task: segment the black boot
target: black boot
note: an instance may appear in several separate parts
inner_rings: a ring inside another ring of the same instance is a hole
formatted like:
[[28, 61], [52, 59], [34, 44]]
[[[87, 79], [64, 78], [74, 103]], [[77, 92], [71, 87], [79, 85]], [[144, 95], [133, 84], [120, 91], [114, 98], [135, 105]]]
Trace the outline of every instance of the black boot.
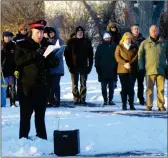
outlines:
[[126, 104], [122, 104], [122, 110], [125, 110], [123, 111], [127, 110], [127, 108]]
[[132, 91], [133, 92], [129, 94], [129, 100], [130, 110], [136, 110], [134, 106], [134, 92]]
[[130, 105], [130, 110], [136, 110], [134, 106], [135, 105]]
[[127, 110], [127, 94], [122, 92], [123, 91], [120, 92], [122, 103], [123, 103], [122, 106], [122, 110]]

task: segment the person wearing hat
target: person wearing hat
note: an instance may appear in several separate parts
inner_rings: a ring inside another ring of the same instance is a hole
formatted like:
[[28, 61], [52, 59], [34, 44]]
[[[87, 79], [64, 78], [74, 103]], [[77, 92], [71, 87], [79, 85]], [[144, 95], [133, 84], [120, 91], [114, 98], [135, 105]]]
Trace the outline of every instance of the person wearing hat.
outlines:
[[26, 25], [25, 24], [21, 24], [19, 25], [18, 34], [16, 34], [16, 36], [12, 39], [16, 42], [18, 42], [25, 39], [26, 38], [28, 34]]
[[[98, 74], [98, 79], [101, 84], [102, 95], [104, 100], [104, 104], [102, 105], [115, 105], [115, 103], [113, 101], [113, 97], [115, 85], [117, 73], [117, 63], [115, 59], [115, 53], [116, 45], [111, 43], [111, 35], [107, 32], [106, 31], [103, 35], [103, 39], [102, 44], [99, 44], [96, 51], [95, 56], [95, 64], [96, 70]], [[107, 84], [109, 89], [109, 93], [107, 96]]]
[[[120, 40], [121, 40], [121, 33], [120, 35], [119, 30], [116, 24], [114, 23], [109, 23], [107, 27], [107, 31], [111, 34], [112, 40], [111, 38], [111, 43], [116, 44], [114, 45], [118, 45]], [[116, 75], [116, 79], [115, 88], [117, 88], [118, 75], [117, 77]]]
[[7, 87], [9, 87], [10, 107], [15, 107], [15, 86], [14, 73], [16, 66], [14, 59], [15, 49], [15, 44], [16, 43], [12, 42], [13, 33], [9, 32], [10, 31], [6, 31], [4, 32], [3, 33], [3, 40], [2, 44], [3, 46], [1, 52], [1, 69], [2, 67], [1, 76], [1, 106], [4, 107], [6, 106], [6, 99], [7, 95], [6, 90], [7, 92]]
[[54, 67], [59, 63], [52, 52], [46, 57], [43, 56], [45, 49], [41, 43], [42, 37], [43, 39], [43, 34], [44, 28], [46, 24], [46, 21], [42, 20], [40, 20], [33, 23], [29, 24], [31, 32], [27, 39], [16, 43], [16, 48], [15, 61], [20, 73], [19, 78], [21, 82], [19, 89], [19, 93], [20, 113], [20, 127], [19, 138], [29, 138], [28, 136], [30, 129], [30, 124], [31, 116], [34, 110], [35, 116], [35, 117], [36, 136], [43, 139], [47, 139], [47, 135], [45, 125], [45, 114], [48, 95], [48, 82], [49, 68]]
[[60, 37], [60, 33], [57, 27], [55, 25], [54, 27], [50, 27], [48, 32], [50, 40], [54, 45], [58, 42], [60, 47], [55, 50], [54, 49], [54, 53], [56, 57], [59, 61], [59, 64], [55, 68], [51, 68], [50, 71], [50, 95], [48, 103], [49, 103], [49, 106], [59, 107], [60, 105], [60, 84], [61, 76], [65, 75], [64, 74], [64, 64], [63, 57], [65, 48], [65, 44], [63, 40]]
[[[93, 62], [93, 49], [91, 43], [85, 36], [85, 31], [83, 27], [79, 26], [76, 29], [74, 38], [70, 38], [67, 43], [67, 46], [64, 53], [66, 62], [67, 65], [71, 74], [72, 86], [72, 91], [74, 100], [74, 104], [86, 104], [85, 99], [86, 101], [86, 93], [87, 89], [86, 84], [88, 74], [90, 73], [92, 68]], [[78, 83], [80, 77], [80, 92], [78, 88]]]
[[[144, 83], [145, 71], [140, 71], [138, 70], [136, 74], [137, 86], [138, 84], [137, 96], [139, 100], [139, 104], [144, 105], [145, 105], [144, 90]], [[139, 48], [140, 45], [142, 41], [146, 40], [145, 39], [139, 31], [139, 25], [137, 24], [133, 24], [131, 28], [131, 32], [133, 37], [133, 39], [138, 48]], [[137, 65], [138, 67], [138, 64]]]
[[120, 40], [121, 40], [121, 36], [118, 29], [117, 25], [113, 23], [109, 23], [107, 27], [107, 31], [111, 34], [112, 38], [111, 42], [117, 45], [118, 45]]

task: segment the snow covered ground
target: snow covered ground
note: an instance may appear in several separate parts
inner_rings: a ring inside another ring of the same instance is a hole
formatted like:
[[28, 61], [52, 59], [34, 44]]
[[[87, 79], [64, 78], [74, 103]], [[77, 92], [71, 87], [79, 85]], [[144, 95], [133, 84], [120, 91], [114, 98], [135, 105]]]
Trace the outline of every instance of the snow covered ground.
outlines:
[[[115, 88], [114, 100], [117, 104], [115, 106], [99, 107], [90, 107], [78, 106], [74, 108], [61, 107], [57, 108], [47, 108], [46, 115], [46, 125], [48, 140], [43, 140], [35, 137], [34, 117], [32, 115], [31, 124], [31, 130], [29, 135], [33, 137], [33, 140], [21, 139], [18, 138], [19, 130], [19, 107], [15, 108], [10, 108], [8, 103], [7, 108], [2, 108], [2, 156], [8, 156], [12, 157], [15, 156], [19, 157], [34, 156], [54, 156], [53, 135], [53, 131], [58, 129], [58, 120], [60, 120], [59, 130], [69, 130], [80, 129], [80, 155], [85, 156], [105, 155], [122, 156], [138, 155], [143, 156], [167, 156], [167, 117], [166, 112], [155, 115], [153, 112], [144, 112], [145, 108], [144, 106], [136, 105], [137, 111], [121, 111], [121, 102], [119, 93], [121, 89], [119, 81], [116, 90]], [[103, 100], [101, 94], [100, 84], [97, 80], [97, 75], [94, 67], [88, 78], [87, 87], [88, 85], [87, 98], [87, 102], [91, 102], [97, 104], [102, 104]], [[61, 81], [61, 100], [68, 100], [72, 101], [71, 84], [70, 75], [65, 65], [65, 75]], [[167, 104], [167, 91], [164, 96]], [[154, 110], [157, 110], [156, 103], [156, 96], [155, 98], [155, 105]], [[165, 90], [167, 90], [167, 82], [165, 85]], [[135, 96], [135, 103], [137, 100]]]

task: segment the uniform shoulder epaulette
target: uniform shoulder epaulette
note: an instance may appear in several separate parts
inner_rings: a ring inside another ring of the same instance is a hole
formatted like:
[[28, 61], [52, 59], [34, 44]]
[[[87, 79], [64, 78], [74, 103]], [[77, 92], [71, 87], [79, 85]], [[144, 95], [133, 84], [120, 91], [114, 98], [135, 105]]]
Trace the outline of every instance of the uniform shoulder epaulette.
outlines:
[[24, 40], [26, 39], [20, 39], [16, 40], [16, 42], [26, 41]]
[[12, 42], [15, 44], [16, 44], [16, 41], [13, 40]]

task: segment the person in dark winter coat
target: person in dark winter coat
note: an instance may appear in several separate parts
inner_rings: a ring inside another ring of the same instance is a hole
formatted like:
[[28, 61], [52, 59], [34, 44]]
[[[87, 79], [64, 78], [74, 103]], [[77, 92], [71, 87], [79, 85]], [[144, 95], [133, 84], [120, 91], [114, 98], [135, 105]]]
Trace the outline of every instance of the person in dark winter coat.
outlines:
[[[136, 74], [136, 76], [138, 87], [137, 96], [139, 100], [139, 102], [142, 106], [143, 105], [145, 104], [144, 91], [144, 83], [145, 71], [139, 71], [139, 68]], [[142, 41], [146, 40], [145, 39], [142, 35], [143, 34], [139, 33], [139, 28], [138, 24], [134, 24], [131, 28], [131, 31], [134, 41], [138, 48], [139, 48], [140, 45]]]
[[[115, 105], [116, 104], [112, 101], [113, 99], [113, 97], [115, 85], [117, 73], [117, 63], [115, 59], [115, 52], [116, 46], [115, 44], [111, 44], [111, 35], [108, 33], [104, 33], [103, 38], [103, 43], [98, 45], [95, 55], [95, 64], [96, 70], [98, 74], [99, 82], [101, 82], [102, 94], [104, 101], [104, 105], [108, 105], [107, 104], [111, 105]], [[107, 84], [109, 88], [109, 96], [107, 96]]]
[[117, 45], [118, 45], [121, 39], [121, 36], [118, 29], [117, 25], [113, 23], [109, 23], [107, 27], [107, 31], [111, 34], [112, 38], [111, 42]]
[[45, 49], [40, 43], [42, 39], [43, 35], [44, 26], [46, 25], [46, 21], [42, 20], [33, 23], [29, 24], [31, 31], [30, 37], [23, 41], [21, 41], [16, 44], [16, 48], [15, 61], [20, 71], [20, 75], [19, 75], [21, 82], [19, 89], [20, 116], [20, 127], [19, 138], [23, 137], [28, 138], [28, 136], [30, 129], [30, 124], [31, 116], [34, 110], [35, 115], [35, 119], [36, 135], [37, 136], [43, 139], [47, 139], [47, 135], [45, 125], [45, 113], [48, 95], [49, 89], [48, 91], [48, 87], [49, 83], [48, 84], [49, 71], [51, 67], [54, 67], [59, 63], [52, 52], [46, 57], [43, 56]]
[[27, 32], [27, 28], [25, 24], [20, 24], [19, 27], [18, 34], [15, 35], [17, 36], [12, 39], [16, 42], [18, 42], [24, 40], [26, 38], [27, 38], [28, 33]]
[[129, 99], [130, 110], [135, 110], [134, 103], [134, 87], [136, 78], [135, 75], [137, 72], [137, 62], [138, 54], [137, 56], [138, 51], [138, 47], [134, 44], [132, 35], [128, 32], [126, 32], [123, 36], [119, 44], [116, 49], [115, 54], [116, 61], [118, 62], [118, 66], [117, 71], [118, 74], [120, 79], [122, 91], [121, 89], [122, 108], [123, 110], [127, 110], [127, 97], [128, 95]]
[[13, 33], [6, 31], [4, 32], [3, 33], [3, 41], [2, 46], [3, 44], [3, 49], [1, 51], [1, 66], [2, 70], [1, 75], [1, 97], [2, 101], [1, 102], [1, 106], [4, 107], [6, 106], [6, 96], [7, 86], [9, 86], [10, 104], [11, 107], [15, 107], [15, 84], [14, 73], [16, 66], [14, 59], [15, 49], [15, 43], [12, 41]]
[[[93, 63], [93, 49], [91, 43], [84, 35], [84, 28], [80, 26], [79, 25], [76, 29], [76, 34], [74, 38], [70, 38], [67, 43], [67, 46], [64, 53], [66, 62], [67, 65], [71, 74], [72, 84], [72, 91], [74, 99], [74, 104], [86, 104], [85, 100], [86, 98], [86, 89], [87, 91], [86, 85], [87, 77], [88, 75], [91, 71]], [[79, 93], [78, 86], [79, 76], [80, 78], [80, 84], [81, 84], [80, 88], [80, 92]]]
[[55, 45], [58, 41], [58, 43], [60, 47], [61, 48], [57, 48], [54, 52], [56, 58], [58, 58], [59, 64], [57, 67], [53, 68], [50, 69], [50, 76], [51, 92], [50, 104], [53, 106], [58, 107], [60, 106], [60, 84], [61, 76], [65, 75], [64, 74], [64, 64], [63, 57], [65, 48], [65, 44], [63, 40], [61, 39], [59, 35], [59, 31], [57, 27], [50, 27], [48, 34], [49, 34], [49, 37], [52, 43], [53, 44]]
[[[114, 44], [118, 45], [120, 40], [121, 40], [121, 33], [120, 35], [119, 30], [116, 24], [112, 23], [109, 23], [107, 27], [107, 30], [111, 35], [112, 36], [111, 43]], [[117, 86], [118, 76], [116, 76], [116, 78], [115, 89]]]

